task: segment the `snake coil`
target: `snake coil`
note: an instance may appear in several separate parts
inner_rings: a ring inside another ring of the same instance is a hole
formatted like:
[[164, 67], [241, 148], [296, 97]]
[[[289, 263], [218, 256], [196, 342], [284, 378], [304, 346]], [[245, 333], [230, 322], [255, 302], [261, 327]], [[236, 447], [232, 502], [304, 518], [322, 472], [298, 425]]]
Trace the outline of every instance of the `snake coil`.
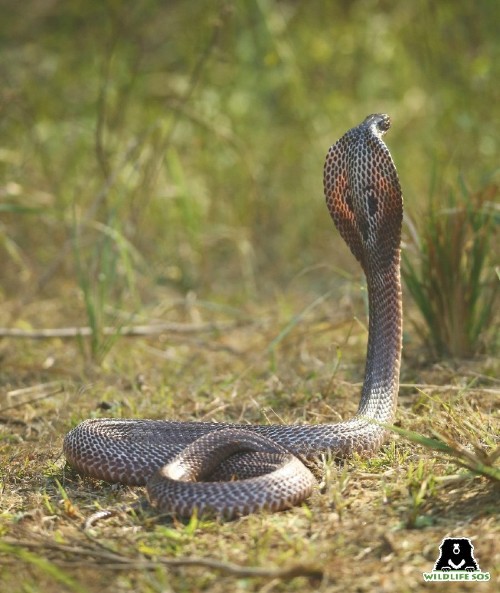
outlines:
[[366, 456], [377, 451], [387, 436], [382, 424], [392, 422], [396, 408], [399, 384], [402, 326], [402, 305], [400, 279], [400, 246], [403, 202], [397, 172], [389, 151], [381, 137], [390, 128], [390, 119], [385, 113], [367, 116], [361, 124], [345, 133], [328, 151], [324, 168], [324, 188], [327, 205], [336, 227], [361, 265], [367, 280], [369, 312], [369, 331], [364, 381], [358, 411], [353, 418], [336, 424], [268, 425], [240, 425], [217, 423], [140, 420], [93, 419], [84, 421], [65, 436], [63, 450], [69, 464], [82, 474], [112, 482], [147, 486], [150, 502], [163, 511], [187, 517], [196, 509], [200, 514], [207, 511], [229, 518], [265, 509], [275, 511], [288, 508], [301, 502], [310, 495], [317, 481], [302, 461], [318, 457], [322, 452], [344, 457], [356, 452]]

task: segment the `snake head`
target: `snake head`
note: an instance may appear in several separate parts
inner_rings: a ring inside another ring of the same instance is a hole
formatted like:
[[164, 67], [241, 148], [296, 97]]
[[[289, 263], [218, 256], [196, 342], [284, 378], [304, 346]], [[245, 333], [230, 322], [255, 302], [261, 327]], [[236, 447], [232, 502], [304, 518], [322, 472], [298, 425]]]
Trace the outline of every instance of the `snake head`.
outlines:
[[363, 127], [369, 128], [372, 133], [376, 136], [380, 138], [389, 130], [391, 125], [391, 121], [389, 115], [385, 114], [371, 114], [365, 118], [361, 125]]
[[389, 151], [382, 138], [390, 127], [390, 117], [385, 114], [372, 114], [356, 127], [350, 130], [332, 146], [327, 154], [324, 171], [324, 185], [326, 201], [336, 227], [367, 274], [370, 269], [379, 271], [392, 265], [398, 260], [402, 219], [402, 196], [397, 172]]

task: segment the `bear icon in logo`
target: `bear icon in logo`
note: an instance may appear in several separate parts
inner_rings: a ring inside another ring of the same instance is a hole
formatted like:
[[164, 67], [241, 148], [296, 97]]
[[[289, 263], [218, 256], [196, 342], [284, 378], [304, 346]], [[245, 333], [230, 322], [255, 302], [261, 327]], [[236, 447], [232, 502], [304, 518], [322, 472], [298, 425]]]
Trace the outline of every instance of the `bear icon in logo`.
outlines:
[[479, 566], [475, 559], [473, 554], [474, 546], [469, 538], [444, 538], [440, 546], [440, 554], [433, 568], [434, 571], [480, 571]]

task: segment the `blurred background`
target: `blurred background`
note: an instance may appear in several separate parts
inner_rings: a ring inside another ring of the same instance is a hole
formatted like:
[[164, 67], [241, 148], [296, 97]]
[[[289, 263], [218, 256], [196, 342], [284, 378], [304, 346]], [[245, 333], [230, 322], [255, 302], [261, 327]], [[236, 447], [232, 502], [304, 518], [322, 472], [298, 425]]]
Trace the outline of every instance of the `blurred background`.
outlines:
[[0, 297], [4, 303], [3, 325], [59, 326], [103, 323], [119, 309], [130, 316], [169, 297], [192, 295], [221, 304], [242, 307], [285, 293], [303, 295], [305, 302], [362, 274], [334, 230], [323, 199], [322, 166], [329, 145], [371, 113], [388, 112], [394, 122], [386, 138], [400, 175], [409, 222], [403, 233], [409, 242], [429, 207], [462, 187], [471, 194], [491, 185], [498, 173], [500, 10], [496, 0], [468, 0], [393, 2], [386, 0], [342, 0], [142, 1], [30, 0], [1, 2], [0, 43]]

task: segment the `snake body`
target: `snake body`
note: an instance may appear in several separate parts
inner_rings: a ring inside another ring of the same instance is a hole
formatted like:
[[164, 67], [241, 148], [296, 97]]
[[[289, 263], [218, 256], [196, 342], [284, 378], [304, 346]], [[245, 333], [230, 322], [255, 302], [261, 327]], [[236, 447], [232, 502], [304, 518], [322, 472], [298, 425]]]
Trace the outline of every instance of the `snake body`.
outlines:
[[298, 504], [310, 495], [317, 481], [303, 462], [325, 453], [340, 457], [348, 456], [356, 452], [363, 455], [373, 454], [388, 436], [382, 424], [393, 421], [397, 403], [401, 349], [402, 315], [400, 276], [400, 246], [402, 215], [402, 195], [396, 168], [382, 136], [390, 128], [390, 119], [385, 113], [367, 116], [361, 124], [345, 133], [328, 151], [324, 168], [324, 188], [327, 205], [336, 227], [363, 268], [367, 281], [369, 312], [369, 330], [365, 374], [358, 411], [353, 418], [336, 424], [266, 425], [240, 425], [219, 423], [136, 420], [93, 419], [84, 421], [65, 435], [63, 450], [69, 464], [82, 474], [112, 482], [147, 486], [150, 502], [161, 510], [183, 516], [210, 511], [229, 518], [265, 509], [275, 511]]

